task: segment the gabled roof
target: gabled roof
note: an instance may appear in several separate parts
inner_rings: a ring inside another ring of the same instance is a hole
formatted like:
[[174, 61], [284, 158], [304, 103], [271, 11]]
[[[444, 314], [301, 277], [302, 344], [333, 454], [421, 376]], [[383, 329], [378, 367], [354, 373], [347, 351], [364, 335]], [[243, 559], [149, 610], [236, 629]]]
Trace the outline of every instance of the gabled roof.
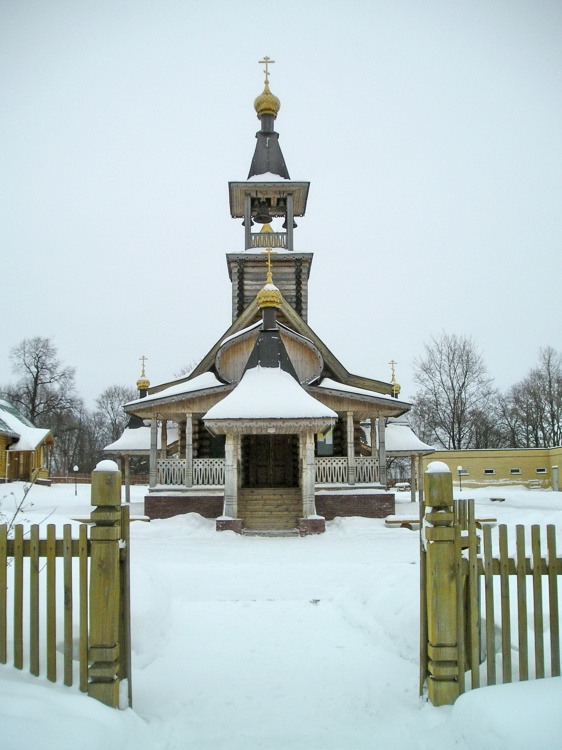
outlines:
[[[301, 317], [283, 297], [279, 311], [284, 317], [293, 331], [313, 342], [320, 352], [324, 360], [325, 365], [335, 380], [347, 385], [352, 386], [385, 395], [392, 395], [392, 384], [356, 375], [349, 372]], [[149, 393], [154, 394], [159, 391], [185, 382], [213, 369], [216, 355], [220, 347], [228, 338], [252, 325], [260, 314], [256, 297], [220, 338], [195, 369], [187, 377], [151, 388]]]
[[50, 430], [42, 428], [37, 428], [9, 401], [0, 399], [0, 432], [16, 439], [7, 449], [11, 451], [31, 451], [35, 450], [48, 438], [50, 438]]

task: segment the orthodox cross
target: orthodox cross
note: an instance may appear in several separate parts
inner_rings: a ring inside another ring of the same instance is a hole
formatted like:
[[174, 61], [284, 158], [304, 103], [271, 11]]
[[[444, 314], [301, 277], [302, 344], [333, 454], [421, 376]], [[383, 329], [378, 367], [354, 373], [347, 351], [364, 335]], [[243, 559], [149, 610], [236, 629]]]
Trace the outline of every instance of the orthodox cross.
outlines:
[[144, 355], [139, 358], [139, 359], [142, 363], [142, 370], [141, 377], [145, 377], [145, 362], [148, 358]]
[[265, 84], [269, 84], [269, 72], [268, 68], [269, 64], [273, 64], [276, 62], [272, 60], [267, 56], [265, 56], [263, 60], [257, 62], [260, 64], [265, 64]]
[[272, 253], [276, 253], [276, 251], [274, 251], [270, 248], [265, 249], [267, 250], [261, 252], [268, 254], [267, 255], [267, 261], [268, 273], [271, 273], [272, 266], [271, 263], [271, 255]]
[[393, 384], [395, 381], [395, 365], [398, 364], [396, 361], [392, 360], [388, 363], [390, 364], [392, 368], [392, 372], [391, 381]]

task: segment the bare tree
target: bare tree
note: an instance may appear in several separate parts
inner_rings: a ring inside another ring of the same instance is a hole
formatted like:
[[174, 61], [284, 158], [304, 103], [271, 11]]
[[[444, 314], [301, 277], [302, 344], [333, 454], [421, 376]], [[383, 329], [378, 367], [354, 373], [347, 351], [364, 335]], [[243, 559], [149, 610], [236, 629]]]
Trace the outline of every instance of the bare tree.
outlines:
[[127, 425], [130, 417], [123, 411], [123, 405], [128, 402], [138, 397], [138, 392], [133, 388], [120, 385], [113, 385], [105, 389], [96, 400], [96, 413], [102, 426], [102, 430], [104, 446], [118, 439]]
[[19, 378], [14, 385], [9, 385], [5, 390], [6, 395], [34, 425], [51, 428], [52, 419], [57, 415], [80, 408], [81, 402], [75, 389], [75, 370], [71, 367], [63, 366], [58, 356], [57, 350], [50, 338], [34, 337], [23, 340], [9, 352], [13, 371]]
[[526, 377], [508, 390], [503, 405], [503, 417], [509, 429], [511, 447], [548, 447], [562, 444], [562, 355], [549, 346], [539, 351], [539, 365], [531, 369]]
[[425, 343], [425, 355], [415, 361], [415, 379], [420, 388], [414, 401], [413, 417], [414, 425], [423, 440], [441, 445], [444, 449], [458, 449], [472, 447], [476, 441], [478, 424], [482, 435], [484, 426], [482, 417], [490, 412], [496, 395], [493, 385], [493, 380], [488, 374], [485, 364], [472, 339], [465, 337], [442, 333], [438, 338], [432, 337], [429, 343]]

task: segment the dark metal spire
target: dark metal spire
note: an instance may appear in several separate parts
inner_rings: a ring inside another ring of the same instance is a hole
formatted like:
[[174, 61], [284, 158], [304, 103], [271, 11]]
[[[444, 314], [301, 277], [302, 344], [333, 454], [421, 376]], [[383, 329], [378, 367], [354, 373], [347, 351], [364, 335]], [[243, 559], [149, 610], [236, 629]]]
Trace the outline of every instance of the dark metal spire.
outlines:
[[279, 143], [279, 135], [274, 129], [274, 123], [280, 107], [280, 100], [269, 90], [269, 74], [268, 65], [275, 62], [266, 57], [259, 64], [265, 63], [265, 77], [264, 90], [261, 95], [256, 98], [254, 105], [258, 118], [261, 122], [261, 130], [256, 133], [257, 142], [248, 177], [269, 173], [277, 175], [283, 179], [290, 179], [289, 175]]

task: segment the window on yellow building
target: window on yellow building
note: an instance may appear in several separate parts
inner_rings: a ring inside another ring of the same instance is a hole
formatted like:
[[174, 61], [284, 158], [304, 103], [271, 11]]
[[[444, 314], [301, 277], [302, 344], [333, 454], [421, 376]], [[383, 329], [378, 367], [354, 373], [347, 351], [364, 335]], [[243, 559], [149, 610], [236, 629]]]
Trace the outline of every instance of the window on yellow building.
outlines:
[[539, 474], [545, 474], [547, 473], [547, 469], [544, 467], [538, 467], [540, 468], [536, 468], [536, 473]]
[[495, 469], [491, 468], [485, 468], [483, 473], [486, 475], [494, 475], [495, 473]]
[[515, 475], [513, 474], [519, 475], [522, 473], [520, 468], [510, 468], [510, 474]]

